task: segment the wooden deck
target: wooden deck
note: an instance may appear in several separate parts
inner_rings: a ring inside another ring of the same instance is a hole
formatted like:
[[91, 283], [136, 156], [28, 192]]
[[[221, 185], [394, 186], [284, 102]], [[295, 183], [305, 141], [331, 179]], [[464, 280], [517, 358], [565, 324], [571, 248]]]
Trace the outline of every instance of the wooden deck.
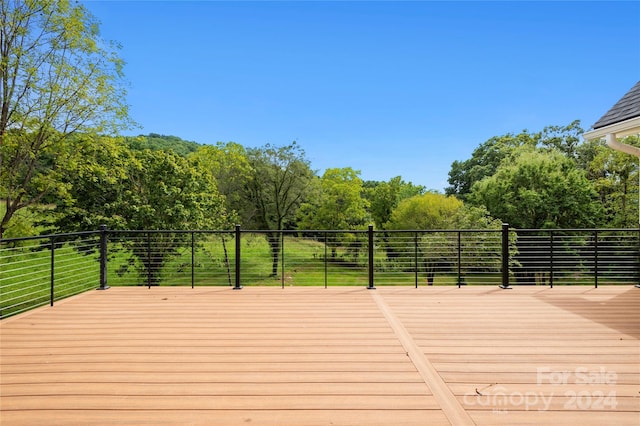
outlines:
[[376, 290], [351, 287], [309, 288], [247, 287], [240, 291], [216, 287], [112, 288], [106, 291], [94, 291], [0, 322], [1, 343], [0, 424], [11, 425], [166, 424], [249, 425], [510, 425], [521, 424], [640, 425], [640, 289], [628, 286], [597, 287], [516, 287], [510, 291], [492, 287], [380, 287]]

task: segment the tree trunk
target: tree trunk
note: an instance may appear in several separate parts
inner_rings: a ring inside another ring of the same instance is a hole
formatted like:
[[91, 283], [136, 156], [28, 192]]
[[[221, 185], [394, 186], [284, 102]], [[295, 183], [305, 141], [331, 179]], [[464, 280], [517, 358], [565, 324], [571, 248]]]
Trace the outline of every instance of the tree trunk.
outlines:
[[427, 262], [424, 263], [424, 268], [426, 272], [427, 284], [428, 286], [432, 286], [434, 282], [436, 271], [436, 269], [434, 265], [432, 265]]
[[9, 222], [13, 216], [17, 209], [16, 210], [15, 206], [8, 197], [5, 200], [5, 212], [3, 216], [0, 220], [0, 239], [2, 239], [9, 223]]
[[226, 239], [224, 235], [222, 235], [221, 238], [223, 247], [224, 255], [224, 261], [227, 271], [228, 281], [230, 286], [233, 286], [232, 282], [231, 269], [229, 259], [228, 252], [226, 244]]
[[277, 276], [279, 259], [280, 251], [280, 243], [279, 234], [270, 232], [267, 235], [267, 239], [270, 246], [272, 257], [272, 271], [271, 276]]
[[433, 286], [435, 276], [435, 272], [433, 271], [429, 271], [427, 274], [427, 285], [429, 286]]

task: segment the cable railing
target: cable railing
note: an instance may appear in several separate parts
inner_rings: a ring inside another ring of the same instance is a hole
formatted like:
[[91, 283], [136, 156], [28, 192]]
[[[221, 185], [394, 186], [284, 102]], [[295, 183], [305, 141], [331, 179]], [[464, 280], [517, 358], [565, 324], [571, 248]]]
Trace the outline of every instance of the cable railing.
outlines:
[[593, 285], [604, 284], [638, 283], [640, 271], [640, 231], [631, 229], [580, 229], [530, 230], [517, 230], [517, 252], [514, 257], [518, 266], [514, 270], [515, 283], [531, 285], [562, 285], [585, 284]]
[[108, 231], [108, 252], [107, 256], [108, 270], [106, 281], [111, 285], [120, 286], [125, 285], [145, 285], [149, 286], [165, 285], [184, 286], [233, 284], [235, 265], [235, 233], [231, 231]]
[[228, 286], [236, 290], [246, 286], [365, 286], [370, 289], [388, 285], [422, 286], [435, 285], [497, 285], [507, 288], [511, 285], [585, 285], [640, 284], [640, 229], [593, 229], [515, 230], [503, 225], [502, 229], [464, 230], [358, 230], [245, 230], [237, 226], [235, 230], [216, 231], [206, 230], [108, 230], [104, 227], [97, 231], [0, 240], [0, 314], [3, 318], [95, 288], [106, 289], [110, 286]]
[[100, 234], [96, 232], [84, 232], [80, 233], [49, 235], [45, 236], [0, 240], [0, 318], [20, 313], [47, 304], [53, 305], [55, 301], [95, 288], [100, 281]]

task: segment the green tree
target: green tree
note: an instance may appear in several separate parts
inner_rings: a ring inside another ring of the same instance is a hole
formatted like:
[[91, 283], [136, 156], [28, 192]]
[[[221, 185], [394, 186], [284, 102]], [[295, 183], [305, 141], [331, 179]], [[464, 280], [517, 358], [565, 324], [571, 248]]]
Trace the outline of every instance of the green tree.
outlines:
[[223, 143], [219, 142], [215, 145], [203, 145], [196, 151], [188, 156], [189, 160], [199, 169], [211, 174], [216, 183], [218, 191], [224, 198], [229, 221], [227, 227], [232, 227], [235, 223], [244, 221], [249, 216], [248, 211], [252, 211], [251, 205], [247, 203], [247, 199], [244, 192], [252, 178], [252, 169], [248, 159], [246, 149], [241, 145], [233, 142]]
[[68, 197], [68, 187], [60, 182], [61, 173], [70, 161], [79, 161], [77, 143], [87, 143], [86, 139], [72, 137], [78, 133], [106, 133], [129, 124], [125, 99], [122, 69], [123, 63], [117, 54], [117, 45], [106, 43], [100, 38], [98, 24], [82, 5], [65, 0], [13, 0], [0, 2], [0, 182], [0, 197], [5, 201], [5, 212], [0, 221], [0, 238], [14, 214], [21, 209], [43, 201], [48, 196]]
[[[145, 150], [134, 154], [134, 161], [128, 173], [127, 179], [129, 183], [114, 206], [127, 221], [128, 229], [161, 230], [214, 229], [227, 222], [223, 199], [217, 192], [213, 179], [207, 174], [193, 167], [186, 159], [171, 152]], [[141, 273], [150, 277], [151, 282], [155, 283], [166, 261], [177, 253], [179, 248], [187, 244], [187, 233], [149, 233], [150, 244], [154, 247], [154, 256], [149, 258], [146, 253], [146, 243], [134, 243], [133, 252], [143, 266]]]
[[[347, 230], [363, 229], [368, 219], [367, 207], [369, 202], [362, 197], [363, 189], [363, 181], [359, 176], [360, 172], [349, 168], [328, 168], [318, 182], [318, 188], [311, 200], [301, 205], [299, 216], [298, 229]], [[352, 246], [354, 254], [358, 256], [360, 245], [353, 233], [336, 233], [327, 244], [331, 247], [331, 256], [335, 259], [337, 247], [348, 243]]]
[[121, 198], [131, 182], [128, 177], [135, 160], [133, 155], [123, 142], [122, 138], [105, 136], [97, 137], [86, 134], [79, 134], [72, 137], [83, 139], [74, 144], [79, 148], [77, 154], [84, 159], [90, 159], [92, 161], [68, 162], [65, 170], [60, 172], [59, 182], [68, 189], [68, 196], [57, 200], [56, 207], [48, 222], [59, 232], [67, 232], [96, 230], [101, 225], [106, 225], [111, 229], [132, 229], [128, 219], [120, 209]]
[[[516, 229], [541, 229], [594, 227], [602, 223], [603, 210], [592, 182], [587, 179], [585, 171], [578, 166], [575, 160], [556, 150], [521, 149], [518, 154], [501, 164], [495, 174], [476, 183], [473, 187], [469, 198], [475, 205], [484, 205], [493, 216], [501, 219]], [[535, 283], [546, 275], [546, 271], [540, 267], [546, 260], [545, 255], [530, 244], [518, 244], [518, 254], [515, 258], [523, 268], [515, 268], [515, 274], [518, 282], [525, 284]]]
[[[245, 213], [246, 226], [251, 226], [261, 230], [272, 231], [294, 228], [296, 215], [301, 204], [305, 201], [305, 197], [315, 175], [311, 169], [303, 149], [294, 141], [291, 145], [276, 147], [268, 144], [260, 148], [247, 149], [247, 156], [251, 170], [251, 176], [246, 187], [245, 195], [250, 204], [250, 208]], [[272, 275], [276, 277], [280, 250], [279, 232], [267, 232], [266, 236], [272, 253]]]
[[[218, 192], [224, 197], [227, 222], [221, 226], [232, 229], [235, 224], [242, 222], [242, 218], [247, 216], [246, 212], [251, 210], [244, 193], [252, 174], [245, 148], [235, 142], [223, 143], [219, 142], [215, 145], [204, 145], [188, 156], [190, 162], [201, 171], [209, 174], [214, 179]], [[227, 243], [232, 237], [226, 234], [218, 234], [223, 247], [224, 259], [229, 285], [232, 281], [232, 270]]]
[[445, 194], [454, 195], [460, 199], [466, 201], [474, 184], [479, 181], [494, 174], [503, 161], [519, 153], [521, 149], [537, 149], [543, 151], [556, 150], [575, 161], [580, 167], [584, 167], [589, 159], [584, 157], [589, 152], [581, 149], [580, 136], [583, 132], [579, 121], [575, 121], [566, 126], [547, 126], [541, 132], [530, 133], [525, 130], [516, 135], [512, 134], [492, 137], [474, 150], [470, 159], [463, 161], [454, 161], [449, 174], [448, 182], [450, 186], [445, 189]]
[[[638, 223], [638, 216], [639, 176], [640, 170], [637, 157], [614, 150], [602, 144], [597, 144], [594, 149], [594, 154], [588, 165], [588, 173], [598, 194], [606, 213], [606, 224], [615, 227], [636, 227]], [[638, 146], [638, 137], [627, 137], [622, 141], [626, 144]]]
[[387, 223], [390, 219], [393, 211], [398, 205], [400, 201], [417, 195], [421, 195], [425, 193], [425, 187], [414, 185], [410, 182], [404, 182], [400, 176], [389, 179], [389, 182], [369, 182], [365, 192], [365, 197], [369, 200], [371, 216], [377, 229], [385, 229]]
[[[463, 203], [455, 197], [434, 193], [428, 193], [410, 198], [401, 201], [391, 215], [388, 225], [389, 230], [419, 230], [450, 229], [455, 223], [453, 218], [457, 215], [459, 210], [463, 207]], [[425, 273], [428, 285], [432, 285], [437, 271], [451, 266], [453, 261], [456, 257], [455, 250], [455, 243], [451, 238], [452, 233], [420, 233], [418, 244], [418, 256], [420, 260], [420, 272]], [[406, 253], [411, 252], [413, 243], [406, 239], [394, 240], [390, 239], [385, 243], [388, 258], [395, 258], [397, 253]]]
[[585, 141], [576, 148], [576, 162], [579, 168], [585, 170], [587, 174], [587, 179], [592, 180], [596, 179], [601, 176], [602, 170], [596, 167], [592, 163], [597, 155], [605, 148], [610, 149], [606, 147], [604, 140], [588, 140], [590, 141]]
[[[581, 136], [584, 132], [580, 125], [580, 120], [575, 120], [567, 126], [548, 126], [543, 129], [539, 136], [539, 141], [541, 146], [552, 150], [556, 150], [563, 153], [567, 157], [579, 162], [580, 156]], [[580, 166], [584, 166], [584, 164], [577, 163]]]
[[513, 157], [511, 161], [505, 162], [491, 175], [474, 184], [469, 199], [473, 204], [485, 206], [493, 217], [499, 218], [516, 228], [562, 228], [591, 227], [601, 222], [602, 208], [592, 184], [586, 177], [585, 172], [577, 167], [575, 162], [556, 151], [542, 152], [524, 148], [519, 155]]
[[523, 146], [535, 147], [539, 139], [537, 135], [529, 133], [526, 130], [517, 135], [509, 134], [502, 136], [493, 137], [482, 144], [474, 150], [470, 159], [463, 161], [454, 161], [451, 167], [448, 180], [450, 186], [445, 189], [446, 195], [453, 195], [462, 200], [466, 200], [474, 183], [494, 174], [503, 160], [509, 156], [517, 148]]
[[194, 167], [184, 158], [171, 152], [145, 150], [133, 153], [133, 160], [129, 166], [126, 178], [127, 184], [114, 204], [113, 208], [125, 218], [128, 229], [162, 230], [173, 229], [217, 229], [221, 223], [226, 223], [226, 213], [223, 200], [216, 188], [214, 180], [206, 173]]
[[397, 208], [393, 211], [389, 224], [389, 229], [413, 229], [417, 230], [436, 229], [445, 229], [452, 228], [455, 223], [454, 218], [463, 205], [462, 201], [452, 196], [448, 196], [436, 193], [427, 193], [422, 195], [411, 197], [400, 202]]
[[172, 136], [162, 135], [154, 133], [151, 133], [147, 135], [141, 135], [134, 137], [126, 137], [125, 140], [130, 149], [135, 150], [142, 150], [146, 149], [157, 150], [171, 150], [177, 154], [185, 157], [196, 151], [202, 146], [197, 143], [190, 141], [186, 141], [176, 136]]
[[[485, 208], [466, 205], [456, 198], [436, 193], [427, 193], [402, 200], [392, 214], [388, 226], [390, 230], [415, 230], [415, 243], [406, 237], [398, 239], [389, 238], [386, 242], [388, 258], [393, 259], [396, 253], [410, 253], [417, 247], [419, 260], [419, 271], [425, 274], [428, 285], [433, 285], [436, 273], [453, 272], [458, 256], [459, 244], [466, 245], [465, 241], [458, 240], [458, 234], [447, 230], [456, 229], [478, 230], [501, 229], [501, 221], [492, 218]], [[463, 248], [466, 263], [462, 272], [469, 273], [473, 270], [500, 270], [500, 255], [496, 253], [495, 247], [500, 244], [500, 233], [480, 232], [476, 233], [466, 232], [463, 238], [473, 240], [470, 251]], [[428, 229], [434, 232], [420, 232]]]
[[[120, 271], [126, 271], [129, 267], [137, 265], [140, 274], [151, 279], [151, 283], [157, 283], [163, 267], [168, 259], [175, 255], [187, 243], [187, 233], [166, 232], [172, 230], [205, 229], [215, 229], [227, 223], [223, 197], [219, 195], [211, 175], [195, 168], [188, 160], [170, 151], [131, 151], [117, 144], [108, 148], [109, 138], [104, 138], [100, 149], [90, 152], [102, 166], [85, 175], [70, 173], [68, 181], [73, 195], [60, 211], [56, 224], [60, 230], [95, 230], [99, 224], [106, 224], [110, 227], [127, 230], [160, 230], [164, 232], [151, 233], [143, 240], [134, 238], [122, 240], [122, 244], [132, 255]], [[147, 244], [153, 248], [153, 257], [148, 257]], [[85, 145], [85, 154], [89, 154], [86, 148], [92, 145]]]
[[362, 197], [363, 183], [359, 176], [360, 172], [349, 168], [328, 168], [319, 181], [319, 191], [315, 198], [302, 205], [298, 228], [305, 229], [344, 230], [361, 229], [366, 225], [368, 201]]

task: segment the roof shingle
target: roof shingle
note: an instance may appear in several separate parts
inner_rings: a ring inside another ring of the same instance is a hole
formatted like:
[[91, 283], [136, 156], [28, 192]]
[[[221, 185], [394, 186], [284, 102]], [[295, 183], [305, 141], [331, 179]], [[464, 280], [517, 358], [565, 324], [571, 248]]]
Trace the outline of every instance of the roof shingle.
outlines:
[[618, 102], [593, 125], [593, 129], [597, 129], [631, 119], [640, 116], [640, 81], [638, 81]]

